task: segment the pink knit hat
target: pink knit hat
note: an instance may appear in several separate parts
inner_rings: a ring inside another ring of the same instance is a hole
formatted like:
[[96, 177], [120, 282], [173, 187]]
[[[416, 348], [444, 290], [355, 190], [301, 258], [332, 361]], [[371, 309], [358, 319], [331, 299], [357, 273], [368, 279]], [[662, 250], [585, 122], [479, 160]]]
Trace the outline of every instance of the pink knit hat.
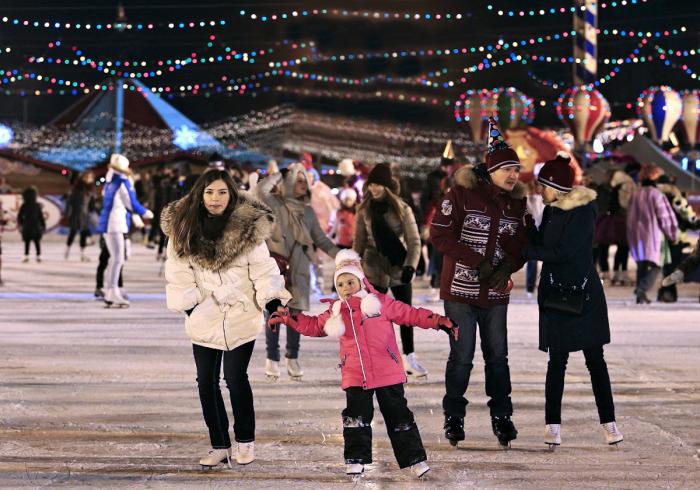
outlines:
[[359, 279], [361, 286], [362, 286], [365, 275], [362, 268], [361, 259], [357, 252], [351, 249], [344, 249], [339, 251], [335, 258], [336, 269], [334, 275], [334, 284], [337, 288], [337, 278], [342, 274], [346, 273], [354, 275]]

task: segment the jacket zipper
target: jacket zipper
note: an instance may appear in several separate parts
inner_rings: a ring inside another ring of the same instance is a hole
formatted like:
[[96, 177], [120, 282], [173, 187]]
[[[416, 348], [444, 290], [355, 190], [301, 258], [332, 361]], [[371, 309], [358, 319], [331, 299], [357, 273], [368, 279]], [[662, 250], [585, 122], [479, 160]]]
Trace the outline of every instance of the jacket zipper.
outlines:
[[[222, 330], [224, 339], [225, 347], [226, 345], [226, 350], [229, 350], [229, 346], [228, 346], [225, 327], [226, 323], [227, 311], [224, 311], [224, 317], [222, 323]], [[219, 271], [218, 273], [220, 280], [220, 282], [223, 286], [223, 280]]]
[[398, 359], [394, 353], [391, 350], [387, 345], [386, 349], [389, 354], [396, 364], [398, 364]]
[[363, 389], [366, 389], [367, 384], [366, 377], [363, 360], [360, 347], [358, 341], [357, 334], [355, 328], [353, 317], [353, 311], [348, 302], [345, 299], [344, 301], [347, 306], [349, 310], [349, 314], [355, 343], [357, 348], [361, 369], [363, 377]]

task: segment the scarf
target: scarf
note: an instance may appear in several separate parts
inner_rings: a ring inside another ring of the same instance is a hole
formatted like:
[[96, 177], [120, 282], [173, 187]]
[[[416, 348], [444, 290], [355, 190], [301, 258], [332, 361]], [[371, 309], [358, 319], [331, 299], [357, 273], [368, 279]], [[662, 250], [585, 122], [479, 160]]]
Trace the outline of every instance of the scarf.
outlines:
[[389, 261], [392, 266], [403, 266], [407, 253], [407, 251], [402, 242], [387, 222], [384, 216], [389, 210], [389, 204], [386, 199], [378, 200], [371, 199], [369, 206], [369, 210], [372, 222], [372, 232], [379, 254], [383, 256]]
[[[293, 246], [300, 245], [302, 249], [310, 258], [313, 242], [307, 227], [303, 221], [307, 204], [303, 200], [288, 198], [284, 198], [284, 207], [287, 212], [289, 225], [291, 233], [291, 237], [294, 242]], [[291, 255], [291, 251], [288, 253]]]
[[202, 233], [204, 238], [210, 241], [216, 241], [221, 237], [229, 219], [229, 214], [224, 214], [216, 216], [212, 216], [205, 212], [202, 217]]

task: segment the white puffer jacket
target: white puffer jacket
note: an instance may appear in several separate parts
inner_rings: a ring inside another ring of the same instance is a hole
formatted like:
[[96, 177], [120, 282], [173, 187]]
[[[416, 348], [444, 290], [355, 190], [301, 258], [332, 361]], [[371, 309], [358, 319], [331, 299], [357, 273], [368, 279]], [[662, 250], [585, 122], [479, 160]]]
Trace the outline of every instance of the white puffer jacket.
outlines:
[[[177, 257], [171, 240], [168, 246], [165, 268], [167, 307], [172, 311], [189, 313], [185, 323], [186, 333], [195, 344], [222, 350], [231, 350], [256, 338], [263, 327], [263, 309], [270, 300], [279, 299], [285, 305], [292, 297], [284, 287], [284, 280], [274, 259], [270, 257], [265, 241], [274, 225], [274, 216], [268, 207], [244, 194], [240, 194], [238, 203], [231, 216], [221, 237], [215, 241], [202, 240], [202, 249], [199, 254], [186, 257]], [[164, 209], [161, 218], [161, 226], [165, 234], [170, 236], [173, 212], [182, 200], [173, 203]], [[220, 302], [221, 291], [226, 291], [227, 300]]]

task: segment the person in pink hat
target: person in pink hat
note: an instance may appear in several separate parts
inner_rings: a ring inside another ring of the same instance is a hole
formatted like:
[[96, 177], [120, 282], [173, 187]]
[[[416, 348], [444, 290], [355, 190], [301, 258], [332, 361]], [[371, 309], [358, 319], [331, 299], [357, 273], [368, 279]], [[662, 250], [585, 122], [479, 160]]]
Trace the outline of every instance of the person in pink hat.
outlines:
[[597, 215], [596, 192], [584, 186], [574, 186], [575, 174], [568, 154], [560, 152], [555, 159], [546, 162], [538, 174], [538, 182], [544, 187], [543, 198], [545, 205], [541, 225], [523, 251], [525, 259], [543, 261], [538, 292], [539, 318], [539, 349], [549, 354], [545, 386], [545, 429], [544, 442], [553, 448], [561, 443], [561, 407], [566, 366], [570, 352], [582, 351], [589, 371], [600, 422], [608, 445], [622, 442], [623, 437], [616, 425], [611, 383], [604, 356], [603, 346], [611, 341], [605, 293], [597, 274], [593, 258], [593, 242]]
[[422, 328], [440, 329], [449, 333], [452, 338], [458, 338], [458, 330], [449, 319], [424, 308], [415, 308], [376, 291], [365, 277], [360, 257], [353, 249], [339, 251], [335, 259], [336, 266], [334, 280], [339, 300], [321, 300], [330, 303], [329, 309], [317, 316], [289, 312], [273, 313], [268, 323], [272, 329], [284, 324], [307, 336], [320, 337], [330, 336], [340, 339], [340, 364], [342, 375], [342, 388], [345, 392], [347, 404], [342, 413], [346, 473], [352, 475], [362, 474], [365, 464], [372, 464], [372, 438], [373, 400], [375, 393], [399, 467], [410, 468], [419, 478], [428, 471], [427, 458], [413, 414], [408, 408], [403, 385], [407, 381], [395, 337], [393, 323], [416, 325]]

